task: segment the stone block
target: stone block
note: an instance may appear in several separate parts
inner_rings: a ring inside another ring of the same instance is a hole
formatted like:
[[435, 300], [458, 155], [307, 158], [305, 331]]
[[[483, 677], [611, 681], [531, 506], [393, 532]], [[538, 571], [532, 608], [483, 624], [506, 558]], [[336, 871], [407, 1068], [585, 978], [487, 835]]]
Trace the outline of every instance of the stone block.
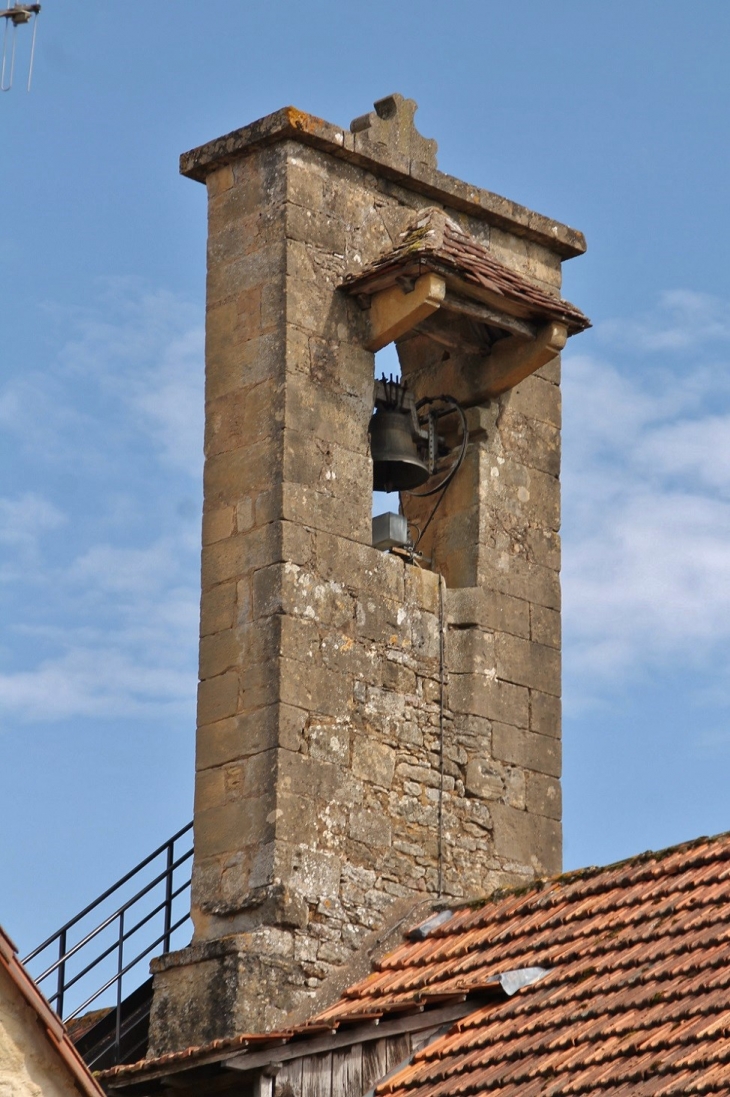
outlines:
[[560, 476], [560, 431], [550, 424], [517, 413], [510, 405], [504, 411], [499, 421], [500, 434], [504, 448], [525, 467], [539, 470], [553, 477]]
[[268, 794], [229, 802], [198, 813], [195, 820], [195, 836], [196, 856], [204, 858], [243, 849], [273, 840], [275, 833], [273, 823], [268, 821], [275, 808], [274, 790]]
[[273, 658], [266, 662], [249, 664], [244, 663], [239, 671], [239, 713], [251, 712], [262, 707], [274, 704], [280, 700], [280, 690], [278, 658]]
[[348, 500], [359, 497], [363, 491], [363, 486], [369, 483], [372, 475], [370, 458], [367, 453], [357, 453], [343, 445], [294, 430], [286, 429], [284, 437], [284, 456], [283, 475], [288, 482], [302, 484], [325, 494]]
[[529, 719], [529, 703], [528, 690], [522, 686], [501, 681], [494, 677], [476, 674], [450, 674], [447, 693], [449, 706], [454, 713], [467, 713], [502, 722], [508, 722], [516, 727], [527, 728]]
[[369, 848], [375, 847], [379, 848], [391, 846], [392, 834], [390, 821], [382, 813], [366, 808], [358, 808], [351, 811], [348, 833], [353, 840], [364, 844]]
[[208, 310], [209, 324], [206, 339], [206, 398], [211, 401], [269, 379], [283, 379], [285, 372], [285, 343], [281, 332], [277, 330], [265, 332], [261, 330], [261, 314], [263, 298], [272, 295], [283, 304], [283, 293], [276, 286], [263, 290], [257, 288]]
[[236, 585], [233, 581], [218, 585], [207, 591], [201, 602], [201, 610], [200, 631], [202, 636], [223, 631], [232, 627], [236, 620]]
[[345, 584], [364, 593], [372, 591], [374, 595], [383, 594], [401, 601], [405, 601], [405, 573], [416, 569], [408, 568], [400, 558], [377, 550], [370, 543], [362, 544], [352, 541], [347, 530], [343, 530], [340, 536], [319, 530], [315, 537], [316, 567], [323, 579]]
[[206, 505], [237, 505], [242, 498], [270, 488], [274, 470], [280, 467], [280, 441], [268, 439], [263, 441], [211, 456], [206, 460], [204, 470], [204, 492]]
[[273, 522], [266, 526], [255, 528], [245, 533], [236, 534], [223, 541], [207, 546], [203, 552], [201, 573], [203, 590], [220, 583], [236, 579], [255, 569], [264, 567], [281, 559], [281, 546], [282, 532], [281, 523]]
[[310, 527], [316, 530], [347, 537], [353, 541], [369, 545], [371, 538], [371, 518], [369, 496], [362, 496], [358, 499], [344, 500], [320, 492], [301, 484], [285, 482], [283, 486], [282, 514], [285, 519], [293, 523]]
[[547, 693], [559, 695], [561, 686], [560, 667], [560, 653], [555, 648], [540, 644], [504, 633], [496, 633], [494, 639], [497, 674], [501, 680], [529, 687]]
[[314, 241], [321, 247], [335, 254], [345, 255], [346, 239], [346, 227], [343, 221], [328, 214], [326, 210], [307, 208], [294, 202], [288, 202], [286, 209], [286, 233], [289, 240], [305, 242]]
[[198, 728], [196, 748], [196, 769], [201, 770], [224, 765], [274, 748], [279, 745], [286, 745], [288, 749], [299, 749], [304, 721], [304, 713], [274, 704], [250, 713], [230, 717]]
[[[561, 601], [560, 581], [558, 572], [554, 569], [529, 562], [523, 554], [519, 554], [483, 544], [479, 546], [478, 563], [479, 585], [513, 598], [559, 610]], [[529, 636], [529, 614], [527, 614], [527, 631], [525, 635]]]
[[223, 192], [233, 186], [234, 180], [232, 168], [228, 164], [210, 173], [206, 180], [207, 188], [209, 199], [213, 199]]
[[230, 536], [234, 532], [235, 518], [235, 509], [230, 506], [211, 506], [206, 508], [203, 515], [202, 534], [202, 544], [207, 545], [222, 540]]
[[235, 295], [261, 287], [282, 281], [285, 252], [281, 242], [277, 242], [263, 247], [256, 251], [241, 255], [222, 265], [216, 264], [209, 266], [207, 277], [206, 292], [207, 301], [212, 305], [220, 304]]
[[278, 786], [281, 791], [300, 797], [306, 797], [326, 803], [336, 798], [342, 787], [343, 773], [340, 765], [321, 761], [285, 750], [279, 751]]
[[559, 697], [538, 692], [533, 690], [530, 694], [530, 722], [529, 726], [532, 731], [555, 738], [561, 738], [561, 701]]
[[239, 690], [239, 683], [238, 674], [232, 670], [228, 672], [199, 683], [198, 692], [197, 723], [199, 727], [216, 722], [225, 718], [236, 714], [238, 706]]
[[200, 638], [199, 676], [202, 681], [219, 675], [237, 666], [240, 661], [241, 652], [240, 645], [236, 630], [232, 628]]
[[320, 667], [311, 667], [292, 659], [282, 658], [280, 662], [280, 695], [283, 702], [312, 713], [336, 717], [346, 717], [352, 705], [352, 681], [348, 676]]
[[561, 623], [560, 614], [555, 610], [533, 604], [530, 608], [531, 639], [539, 644], [560, 649], [561, 645]]
[[194, 813], [196, 817], [199, 812], [222, 805], [225, 800], [225, 788], [223, 767], [217, 766], [214, 768], [201, 771], [196, 775], [194, 802]]
[[239, 626], [236, 632], [239, 653], [237, 663], [245, 672], [247, 667], [251, 667], [258, 663], [271, 663], [278, 658], [281, 652], [282, 640], [281, 636], [284, 623], [284, 619], [280, 617], [272, 617], [257, 621], [249, 621]]
[[561, 428], [561, 397], [559, 388], [541, 377], [532, 375], [499, 398], [503, 405], [510, 408], [514, 412], [549, 424], [557, 428]]
[[345, 446], [354, 453], [368, 455], [367, 431], [372, 411], [372, 398], [360, 399], [315, 385], [298, 373], [289, 373], [287, 377], [286, 412], [286, 428], [324, 441]]
[[528, 772], [526, 776], [525, 787], [525, 802], [526, 810], [534, 814], [557, 820], [562, 819], [562, 799], [560, 782], [557, 778], [538, 773]]
[[357, 736], [353, 741], [352, 762], [352, 770], [355, 775], [363, 780], [385, 788], [391, 788], [395, 771], [396, 751], [384, 743], [379, 742], [371, 736]]
[[243, 445], [251, 445], [276, 435], [282, 428], [284, 412], [283, 401], [283, 387], [277, 379], [267, 379], [251, 386], [239, 389], [209, 401], [206, 410], [205, 453], [210, 456], [239, 448]]
[[356, 642], [352, 634], [351, 622], [347, 622], [341, 631], [325, 631], [321, 643], [321, 657], [324, 666], [337, 672], [352, 677], [356, 682], [373, 684], [379, 680], [381, 673], [381, 665], [380, 654], [372, 646], [362, 642]]
[[508, 633], [525, 638], [530, 637], [530, 627], [529, 604], [524, 600], [491, 590], [478, 587], [465, 587], [445, 590], [445, 605], [448, 623], [459, 628], [471, 626]]
[[[404, 600], [408, 603], [412, 603], [431, 614], [438, 615], [440, 603], [439, 586], [439, 576], [433, 572], [425, 570], [417, 566], [406, 565], [403, 569], [404, 591]], [[396, 557], [384, 554], [386, 560], [395, 561]]]
[[332, 901], [338, 899], [341, 873], [341, 859], [330, 853], [322, 853], [311, 850], [296, 848], [290, 852], [291, 859], [287, 874], [290, 887], [304, 896], [311, 902]]
[[497, 855], [512, 864], [531, 868], [535, 876], [550, 876], [560, 872], [562, 859], [562, 833], [559, 821], [535, 815], [498, 803], [494, 803], [490, 806], [493, 822], [494, 848]]
[[461, 673], [494, 674], [496, 666], [495, 657], [495, 634], [475, 627], [470, 628], [448, 629], [446, 639], [446, 661], [450, 672]]
[[504, 797], [505, 786], [501, 775], [497, 772], [493, 763], [487, 758], [473, 758], [468, 763], [466, 768], [465, 783], [466, 793], [487, 800], [500, 800]]
[[532, 562], [558, 572], [561, 566], [561, 539], [559, 534], [555, 529], [541, 528], [532, 528], [527, 531], [525, 541], [528, 559]]
[[495, 723], [492, 729], [492, 752], [495, 759], [518, 765], [530, 770], [558, 778], [561, 772], [561, 758], [560, 741], [552, 737], [543, 735], [518, 727]]
[[348, 765], [350, 757], [350, 733], [341, 723], [333, 720], [326, 722], [319, 720], [312, 722], [308, 730], [309, 756], [316, 760], [342, 765]]

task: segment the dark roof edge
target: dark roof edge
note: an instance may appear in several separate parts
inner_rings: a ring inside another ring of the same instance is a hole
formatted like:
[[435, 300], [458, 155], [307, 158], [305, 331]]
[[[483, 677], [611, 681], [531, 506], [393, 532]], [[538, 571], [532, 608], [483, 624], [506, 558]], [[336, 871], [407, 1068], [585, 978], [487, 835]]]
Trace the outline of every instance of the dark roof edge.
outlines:
[[484, 189], [473, 186], [421, 163], [412, 162], [408, 173], [388, 161], [355, 149], [356, 135], [289, 105], [248, 125], [182, 154], [180, 161], [180, 174], [204, 183], [210, 173], [254, 149], [288, 139], [297, 141], [346, 160], [449, 207], [541, 244], [566, 259], [586, 252], [586, 240], [581, 232]]

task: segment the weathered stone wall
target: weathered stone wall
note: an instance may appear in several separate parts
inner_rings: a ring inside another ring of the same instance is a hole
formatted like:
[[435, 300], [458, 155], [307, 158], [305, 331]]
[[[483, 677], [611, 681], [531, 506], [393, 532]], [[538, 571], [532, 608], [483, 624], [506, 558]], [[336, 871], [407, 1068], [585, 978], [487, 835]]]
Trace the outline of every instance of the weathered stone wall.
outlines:
[[0, 1094], [4, 1097], [78, 1097], [79, 1090], [70, 1070], [48, 1038], [36, 1012], [28, 1003], [3, 967], [0, 965]]
[[[426, 571], [370, 547], [371, 469], [366, 432], [372, 409], [373, 355], [365, 351], [367, 315], [336, 288], [345, 273], [367, 263], [393, 244], [424, 198], [400, 184], [290, 139], [242, 155], [210, 175], [206, 441], [192, 947], [156, 962], [151, 1053], [283, 1023], [359, 945], [367, 933], [386, 922], [394, 901], [429, 893], [461, 898], [560, 869], [559, 708], [559, 394], [555, 367], [545, 368], [488, 407], [471, 409], [472, 440], [467, 459], [432, 525], [425, 547], [435, 569]], [[502, 260], [557, 293], [560, 261], [545, 247], [448, 209]], [[416, 345], [398, 348], [413, 388], [422, 382]]]

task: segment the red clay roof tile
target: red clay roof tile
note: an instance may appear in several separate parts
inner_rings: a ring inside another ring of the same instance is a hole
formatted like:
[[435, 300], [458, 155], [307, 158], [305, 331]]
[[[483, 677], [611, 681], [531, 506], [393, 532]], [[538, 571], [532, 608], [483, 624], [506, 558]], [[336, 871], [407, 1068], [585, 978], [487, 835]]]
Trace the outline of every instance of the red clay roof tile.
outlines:
[[391, 285], [401, 276], [416, 277], [428, 271], [457, 279], [468, 295], [469, 287], [487, 292], [487, 297], [510, 313], [541, 321], [557, 321], [566, 325], [570, 335], [590, 327], [589, 319], [572, 304], [540, 288], [522, 275], [500, 263], [487, 248], [471, 237], [438, 207], [428, 207], [417, 214], [413, 223], [401, 236], [401, 242], [368, 266], [345, 277], [341, 286], [351, 293], [372, 293]]
[[[445, 1034], [429, 1044], [375, 1091], [384, 1097], [465, 1097], [499, 1091], [500, 1097], [561, 1097], [565, 1095], [604, 1094], [608, 1097], [672, 1097], [704, 1093], [730, 1097], [730, 835], [720, 835], [658, 854], [647, 854], [623, 864], [566, 875], [523, 891], [497, 895], [474, 910], [460, 910], [430, 931], [424, 940], [411, 939], [377, 964], [376, 971], [347, 990], [341, 999], [307, 1025], [281, 1035], [298, 1036], [363, 1018], [385, 1016], [457, 993], [490, 994]], [[499, 990], [498, 976], [512, 969], [539, 966], [549, 969], [542, 979], [507, 998]], [[220, 1043], [222, 1058], [255, 1038], [244, 1037]], [[210, 1053], [211, 1047], [188, 1051], [191, 1061]], [[144, 1063], [128, 1070], [144, 1074]]]

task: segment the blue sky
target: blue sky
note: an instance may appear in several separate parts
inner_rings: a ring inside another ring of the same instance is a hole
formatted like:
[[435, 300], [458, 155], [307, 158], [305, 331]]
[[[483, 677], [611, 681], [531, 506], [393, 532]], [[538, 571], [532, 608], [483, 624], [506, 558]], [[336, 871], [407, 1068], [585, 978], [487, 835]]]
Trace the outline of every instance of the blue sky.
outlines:
[[0, 274], [2, 281], [0, 563], [0, 919], [25, 951], [191, 817], [200, 507], [205, 189], [177, 176], [178, 153], [290, 103], [343, 125], [369, 109], [374, 99], [396, 90], [418, 100], [420, 131], [438, 140], [440, 168], [584, 230], [590, 251], [565, 265], [565, 291], [596, 323], [565, 354], [564, 585], [565, 613], [565, 866], [599, 863], [729, 827], [730, 697], [730, 343], [727, 204], [729, 7], [716, 1], [594, 4], [585, 0], [386, 3], [171, 0], [143, 8], [104, 0], [45, 0], [40, 20], [33, 91], [26, 95], [21, 77], [28, 36], [19, 35], [18, 80], [0, 100]]

